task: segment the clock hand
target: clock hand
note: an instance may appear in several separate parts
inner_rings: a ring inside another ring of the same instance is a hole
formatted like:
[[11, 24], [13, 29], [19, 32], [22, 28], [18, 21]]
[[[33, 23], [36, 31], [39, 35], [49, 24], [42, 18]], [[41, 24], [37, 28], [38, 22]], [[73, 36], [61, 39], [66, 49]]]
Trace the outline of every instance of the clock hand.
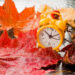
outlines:
[[61, 39], [53, 38], [51, 39], [59, 40]]
[[46, 30], [45, 33], [50, 37], [48, 38], [52, 38], [52, 35], [48, 34]]
[[47, 31], [44, 32], [49, 36], [51, 35], [47, 33]]

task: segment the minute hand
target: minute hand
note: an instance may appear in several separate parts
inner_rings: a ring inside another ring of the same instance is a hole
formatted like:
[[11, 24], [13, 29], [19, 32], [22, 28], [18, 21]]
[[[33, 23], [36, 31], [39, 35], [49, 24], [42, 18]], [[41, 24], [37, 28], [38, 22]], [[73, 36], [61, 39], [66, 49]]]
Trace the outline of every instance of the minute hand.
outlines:
[[49, 34], [48, 34], [45, 30], [45, 33], [49, 36], [51, 35]]
[[45, 33], [50, 37], [48, 38], [52, 38], [52, 35], [51, 35], [45, 31]]

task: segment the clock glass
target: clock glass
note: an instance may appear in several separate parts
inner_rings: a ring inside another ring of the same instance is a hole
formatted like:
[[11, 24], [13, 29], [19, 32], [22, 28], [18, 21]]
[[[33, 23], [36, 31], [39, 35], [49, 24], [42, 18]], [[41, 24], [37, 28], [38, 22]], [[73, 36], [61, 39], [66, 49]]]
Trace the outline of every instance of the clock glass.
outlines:
[[47, 27], [47, 28], [44, 29], [40, 31], [39, 36], [39, 40], [41, 44], [45, 47], [53, 47], [54, 48], [58, 46], [60, 42], [60, 35], [59, 34], [55, 29]]

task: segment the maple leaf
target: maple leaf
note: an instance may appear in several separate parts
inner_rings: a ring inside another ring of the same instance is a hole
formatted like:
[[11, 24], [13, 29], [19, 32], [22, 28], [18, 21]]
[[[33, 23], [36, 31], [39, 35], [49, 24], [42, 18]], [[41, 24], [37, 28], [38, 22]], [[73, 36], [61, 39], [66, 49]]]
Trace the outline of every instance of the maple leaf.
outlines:
[[5, 0], [5, 4], [4, 2], [3, 6], [0, 6], [0, 22], [1, 26], [0, 29], [3, 30], [8, 30], [12, 28], [13, 28], [15, 36], [16, 34], [17, 36], [20, 31], [26, 31], [34, 29], [34, 26], [36, 29], [39, 25], [39, 19], [40, 15], [39, 17], [40, 14], [39, 13], [35, 13], [35, 8], [34, 7], [26, 8], [20, 13], [18, 13], [18, 12], [13, 1], [14, 0]]
[[[46, 73], [53, 71], [51, 70], [46, 70], [48, 71], [43, 70], [33, 69], [32, 71], [32, 67], [27, 66], [29, 65], [26, 66], [26, 65], [22, 63], [23, 64], [19, 64], [20, 61], [21, 62], [19, 58], [18, 62], [16, 61], [14, 62], [10, 61], [10, 63], [8, 61], [4, 61], [0, 60], [0, 75], [43, 75], [48, 74]], [[11, 62], [13, 65], [10, 64]], [[18, 64], [16, 64], [17, 62]], [[25, 63], [25, 62], [24, 61], [24, 63]], [[18, 66], [19, 65], [21, 66]], [[24, 67], [23, 68], [23, 66], [24, 66]]]
[[53, 50], [51, 49], [53, 48], [44, 48], [46, 49], [38, 48], [34, 48], [36, 51], [33, 53], [27, 52], [23, 52], [21, 51], [20, 53], [20, 51], [15, 54], [11, 55], [15, 57], [14, 58], [10, 56], [11, 57], [4, 57], [0, 58], [0, 63], [1, 61], [0, 67], [1, 65], [0, 70], [0, 74], [4, 73], [6, 75], [36, 75], [34, 74], [39, 75], [43, 75], [47, 73], [53, 71], [51, 70], [48, 71], [47, 69], [47, 71], [39, 69], [42, 67], [45, 67], [49, 65], [57, 64], [57, 63], [61, 58], [59, 54], [58, 56], [58, 53]]
[[36, 48], [36, 40], [37, 36], [36, 38], [37, 29], [33, 29], [35, 30], [31, 30], [26, 32], [20, 32], [18, 36], [18, 38], [14, 38], [12, 39], [8, 36], [8, 32], [6, 31], [4, 31], [0, 37], [0, 56], [5, 55], [10, 55], [16, 52], [17, 51], [22, 49], [26, 52], [33, 52], [31, 50], [32, 48]]
[[67, 64], [75, 64], [75, 41], [73, 41], [73, 42], [61, 50], [66, 52], [64, 58], [63, 56], [63, 61]]

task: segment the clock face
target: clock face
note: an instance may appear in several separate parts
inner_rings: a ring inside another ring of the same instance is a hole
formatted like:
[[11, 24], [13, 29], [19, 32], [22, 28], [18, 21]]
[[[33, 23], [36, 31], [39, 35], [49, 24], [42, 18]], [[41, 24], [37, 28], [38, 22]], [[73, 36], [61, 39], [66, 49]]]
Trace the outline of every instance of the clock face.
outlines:
[[39, 40], [41, 44], [45, 47], [53, 47], [54, 48], [58, 46], [60, 42], [60, 36], [58, 32], [54, 29], [48, 27], [44, 29], [39, 33]]

